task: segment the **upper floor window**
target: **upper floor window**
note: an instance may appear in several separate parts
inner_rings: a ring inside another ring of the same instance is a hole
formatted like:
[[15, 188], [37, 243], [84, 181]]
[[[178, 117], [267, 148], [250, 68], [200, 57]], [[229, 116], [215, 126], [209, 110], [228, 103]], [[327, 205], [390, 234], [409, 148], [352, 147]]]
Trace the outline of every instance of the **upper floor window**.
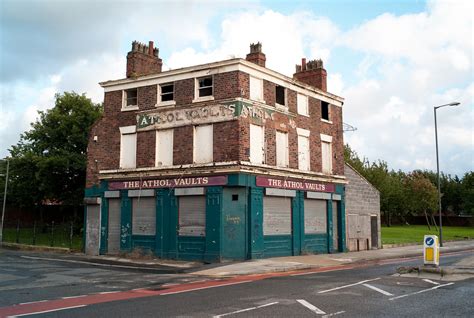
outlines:
[[250, 124], [250, 148], [249, 161], [252, 163], [261, 164], [265, 162], [264, 127], [258, 125]]
[[298, 114], [306, 116], [309, 116], [308, 101], [308, 96], [303, 95], [301, 94], [297, 94], [297, 110]]
[[174, 97], [174, 83], [166, 83], [158, 86], [159, 90], [158, 91], [159, 98], [158, 99], [158, 105], [170, 105], [175, 104]]
[[209, 163], [213, 162], [213, 124], [209, 125], [194, 126], [194, 144], [193, 142], [194, 147], [193, 151], [194, 163]]
[[137, 92], [137, 88], [132, 88], [134, 89], [128, 89], [123, 91], [123, 97], [122, 110], [134, 110], [138, 109]]
[[213, 80], [212, 76], [207, 76], [209, 77], [204, 77], [196, 79], [197, 84], [197, 88], [196, 97], [198, 99], [204, 97], [212, 96], [213, 94]]
[[328, 174], [332, 174], [332, 136], [327, 135], [323, 134], [320, 134], [321, 140], [321, 144], [322, 166], [322, 172]]
[[284, 132], [276, 131], [276, 163], [278, 167], [288, 167], [289, 163], [289, 159], [288, 138], [288, 134]]
[[156, 131], [156, 145], [155, 162], [155, 166], [159, 167], [164, 166], [169, 166], [173, 165], [173, 129], [168, 129], [166, 130], [160, 130]]
[[304, 170], [309, 171], [310, 169], [310, 146], [309, 141], [310, 131], [305, 129], [297, 128], [298, 140], [298, 167], [300, 170]]
[[121, 136], [120, 143], [120, 168], [136, 168], [136, 157], [137, 141], [136, 126], [126, 126], [124, 127], [120, 127]]
[[327, 102], [321, 101], [321, 119], [328, 121], [330, 121], [329, 110], [329, 104]]
[[276, 104], [283, 106], [286, 106], [286, 91], [285, 87], [278, 85], [276, 85], [276, 91], [275, 89], [276, 97]]
[[263, 80], [250, 76], [250, 81], [249, 79], [250, 85], [250, 99], [258, 101], [263, 101]]

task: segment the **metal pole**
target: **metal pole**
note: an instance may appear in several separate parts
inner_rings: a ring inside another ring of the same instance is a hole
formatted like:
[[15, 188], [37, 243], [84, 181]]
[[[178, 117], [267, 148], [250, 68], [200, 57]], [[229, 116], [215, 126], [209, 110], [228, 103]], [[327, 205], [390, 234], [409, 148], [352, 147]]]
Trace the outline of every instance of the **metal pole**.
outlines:
[[6, 176], [5, 183], [4, 196], [2, 214], [0, 228], [0, 247], [2, 246], [3, 238], [3, 234], [4, 218], [6, 205], [7, 191], [8, 182], [9, 166], [9, 161], [7, 158], [7, 163]]
[[437, 184], [438, 198], [439, 218], [439, 229], [440, 243], [440, 247], [444, 246], [443, 245], [442, 232], [442, 209], [441, 202], [440, 181], [439, 162], [438, 145], [437, 124], [437, 120], [436, 111], [438, 107], [434, 107], [434, 112], [435, 132], [436, 153], [437, 171]]

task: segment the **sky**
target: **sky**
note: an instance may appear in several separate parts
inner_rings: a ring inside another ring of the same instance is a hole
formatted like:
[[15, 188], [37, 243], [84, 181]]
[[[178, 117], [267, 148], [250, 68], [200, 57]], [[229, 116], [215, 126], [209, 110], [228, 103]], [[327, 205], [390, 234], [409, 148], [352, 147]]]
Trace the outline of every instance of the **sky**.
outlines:
[[409, 171], [416, 169], [436, 170], [433, 106], [460, 101], [460, 107], [444, 107], [437, 110], [440, 168], [442, 172], [461, 176], [474, 168], [474, 50], [474, 1], [363, 0], [267, 1], [218, 1], [84, 0], [80, 1], [54, 0], [33, 1], [21, 0], [0, 0], [0, 157], [6, 157], [10, 148], [37, 118], [37, 111], [54, 107], [54, 94], [69, 91], [84, 93], [95, 102], [102, 102], [104, 93], [98, 82], [125, 77], [126, 55], [135, 39], [146, 44], [151, 39], [159, 49], [166, 70], [237, 57], [245, 58], [251, 43], [260, 41], [267, 58], [267, 67], [291, 77], [302, 57], [309, 59], [322, 58], [328, 74], [328, 91], [345, 98], [343, 120], [358, 130], [344, 133], [344, 141], [363, 158], [386, 161], [391, 169]]

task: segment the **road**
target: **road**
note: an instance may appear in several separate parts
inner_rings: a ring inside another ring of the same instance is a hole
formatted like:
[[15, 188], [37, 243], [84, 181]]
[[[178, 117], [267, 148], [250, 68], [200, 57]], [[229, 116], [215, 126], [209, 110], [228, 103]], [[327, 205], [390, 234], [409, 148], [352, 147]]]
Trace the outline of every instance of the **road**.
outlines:
[[[85, 264], [64, 263], [51, 260], [35, 260], [22, 257], [22, 253], [10, 252], [0, 258], [0, 316], [34, 313], [31, 317], [176, 317], [327, 317], [331, 316], [348, 317], [468, 317], [474, 316], [474, 279], [450, 282], [439, 278], [400, 277], [393, 274], [398, 266], [420, 265], [421, 259], [397, 260], [330, 271], [251, 276], [225, 280], [206, 280], [183, 273], [169, 274], [140, 269], [102, 268]], [[466, 252], [442, 256], [442, 265], [450, 265], [472, 252]], [[4, 280], [21, 274], [26, 270], [25, 279]], [[13, 306], [25, 302], [35, 303]]]

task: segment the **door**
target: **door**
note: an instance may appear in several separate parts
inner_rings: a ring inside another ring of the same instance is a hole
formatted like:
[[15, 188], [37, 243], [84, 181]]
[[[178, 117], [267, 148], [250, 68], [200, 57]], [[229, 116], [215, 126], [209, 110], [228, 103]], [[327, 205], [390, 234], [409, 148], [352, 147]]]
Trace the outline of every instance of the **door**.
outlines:
[[108, 215], [108, 239], [107, 250], [108, 254], [118, 254], [120, 250], [120, 237], [121, 215], [121, 199], [108, 199], [109, 206]]
[[225, 188], [223, 194], [223, 256], [227, 259], [238, 259], [242, 260], [247, 258], [247, 254], [246, 209], [247, 205], [246, 188]]
[[88, 255], [99, 255], [100, 237], [100, 205], [95, 204], [93, 205], [87, 205], [86, 231], [86, 236], [85, 253]]
[[371, 242], [372, 247], [374, 247], [378, 248], [378, 223], [377, 218], [376, 216], [372, 216], [371, 219]]
[[339, 237], [338, 214], [339, 216], [338, 209], [338, 202], [333, 200], [332, 205], [332, 210], [333, 230], [333, 251], [337, 252], [338, 250], [339, 252]]

